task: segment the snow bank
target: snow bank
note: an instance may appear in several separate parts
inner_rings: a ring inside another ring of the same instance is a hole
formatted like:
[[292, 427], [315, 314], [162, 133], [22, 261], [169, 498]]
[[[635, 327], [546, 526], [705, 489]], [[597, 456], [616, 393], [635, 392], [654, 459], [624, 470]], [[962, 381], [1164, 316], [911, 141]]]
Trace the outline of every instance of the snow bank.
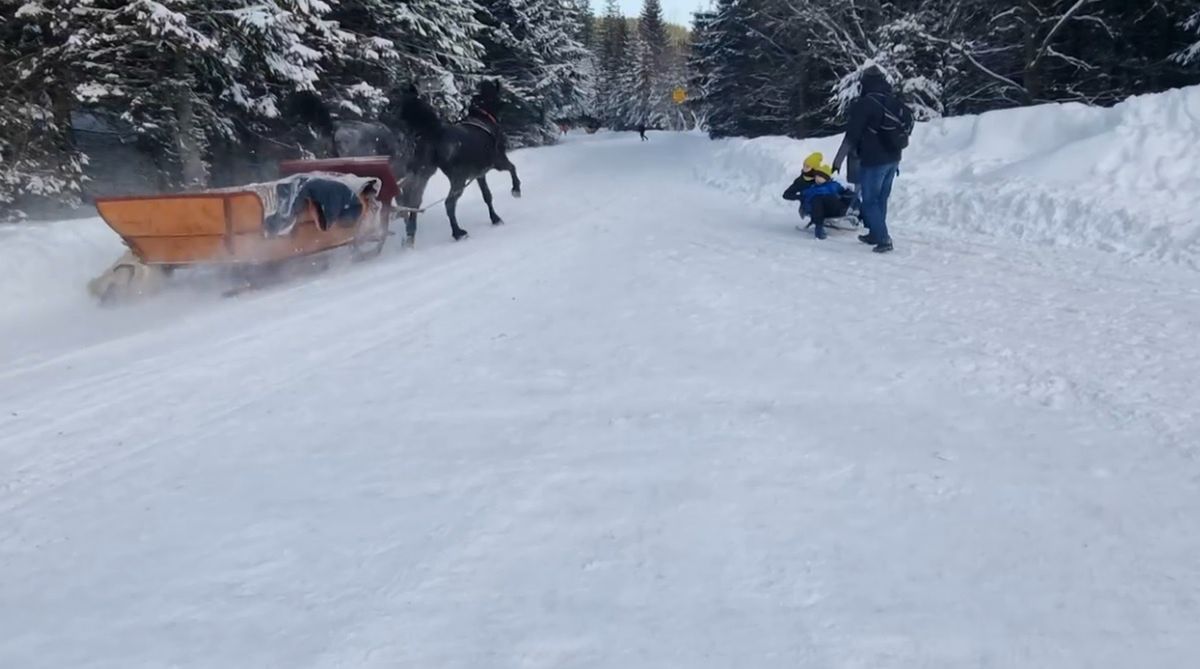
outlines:
[[[1132, 98], [1112, 108], [1095, 108], [1077, 104], [1055, 104], [919, 123], [903, 163], [891, 206], [897, 231], [931, 228], [1005, 236], [1039, 244], [1092, 247], [1143, 258], [1169, 260], [1200, 267], [1200, 152], [1200, 87], [1194, 87]], [[733, 192], [755, 203], [775, 202], [811, 150], [824, 151], [831, 161], [841, 136], [799, 141], [782, 138], [722, 141], [714, 159], [698, 164], [695, 174], [704, 183]]]
[[0, 319], [20, 319], [33, 312], [61, 306], [65, 303], [88, 301], [87, 282], [105, 270], [125, 249], [120, 239], [99, 217], [46, 223], [26, 223], [0, 226], [0, 266], [5, 273], [0, 285]]

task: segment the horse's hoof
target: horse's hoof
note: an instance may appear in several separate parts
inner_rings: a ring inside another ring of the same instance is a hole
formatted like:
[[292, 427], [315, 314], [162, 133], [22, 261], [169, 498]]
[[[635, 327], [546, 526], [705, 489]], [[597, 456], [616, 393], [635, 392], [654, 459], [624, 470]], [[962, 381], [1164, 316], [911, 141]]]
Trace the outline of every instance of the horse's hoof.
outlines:
[[505, 224], [504, 223], [503, 219], [499, 218], [495, 218], [497, 219], [492, 220], [492, 225], [496, 226], [501, 225]]
[[469, 233], [464, 230], [459, 230], [461, 231], [453, 232], [452, 234], [455, 241], [459, 241], [468, 237]]
[[402, 245], [405, 248], [411, 249], [415, 248], [415, 238], [410, 236], [405, 238]]
[[521, 198], [522, 194], [520, 190], [515, 190], [515, 188], [512, 192], [512, 196], [517, 199]]

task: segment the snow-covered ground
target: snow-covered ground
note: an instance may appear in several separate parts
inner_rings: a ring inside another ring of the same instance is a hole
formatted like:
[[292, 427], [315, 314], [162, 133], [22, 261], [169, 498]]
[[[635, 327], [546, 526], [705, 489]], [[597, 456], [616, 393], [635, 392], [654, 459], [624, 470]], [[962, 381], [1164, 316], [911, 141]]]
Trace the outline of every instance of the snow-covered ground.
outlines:
[[[1100, 249], [1156, 263], [1166, 261], [1200, 268], [1200, 178], [1195, 147], [1200, 146], [1200, 88], [1195, 87], [1130, 99], [1110, 110], [1074, 103], [1009, 110], [977, 116], [950, 118], [918, 125], [904, 164], [892, 210], [913, 227], [986, 235], [1029, 244]], [[841, 137], [805, 142], [801, 152], [790, 139], [729, 141], [715, 157], [696, 166], [696, 174], [707, 183], [769, 205], [778, 200], [778, 174], [781, 166], [797, 174], [808, 150], [822, 150], [831, 162]]]
[[944, 121], [921, 128], [897, 186], [893, 254], [878, 256], [843, 232], [822, 243], [796, 232], [793, 206], [778, 199], [806, 152], [835, 142], [708, 141], [697, 135], [574, 136], [561, 146], [515, 153], [527, 197], [496, 200], [509, 225], [492, 229], [475, 194], [459, 208], [472, 239], [455, 245], [441, 212], [424, 216], [416, 252], [393, 245], [383, 258], [230, 300], [196, 279], [144, 304], [112, 311], [90, 305], [83, 284], [117, 255], [121, 245], [96, 219], [0, 230], [0, 498], [0, 667], [645, 667], [1185, 669], [1200, 657], [1200, 400], [1197, 139], [1200, 92], [1193, 88], [1098, 111], [1067, 106]]

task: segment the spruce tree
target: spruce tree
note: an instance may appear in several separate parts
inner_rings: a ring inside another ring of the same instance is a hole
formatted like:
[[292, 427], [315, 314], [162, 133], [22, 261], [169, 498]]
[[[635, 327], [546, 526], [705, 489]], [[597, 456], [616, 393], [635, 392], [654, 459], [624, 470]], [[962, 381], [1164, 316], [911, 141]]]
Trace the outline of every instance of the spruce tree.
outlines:
[[715, 58], [716, 38], [713, 26], [716, 16], [715, 11], [699, 11], [693, 15], [689, 48], [686, 62], [688, 95], [687, 108], [695, 117], [701, 126], [707, 126], [707, 112], [710, 105], [709, 90], [712, 78], [712, 69]]
[[1176, 14], [1180, 19], [1180, 27], [1184, 32], [1184, 46], [1171, 55], [1171, 59], [1184, 65], [1194, 65], [1200, 63], [1200, 2], [1192, 0], [1185, 5], [1177, 8]]
[[409, 84], [415, 84], [433, 104], [448, 113], [460, 113], [473, 91], [474, 85], [482, 69], [483, 48], [479, 40], [484, 27], [477, 17], [479, 8], [473, 0], [339, 0], [327, 17], [354, 37], [343, 62], [323, 76], [323, 90], [328, 97], [341, 100], [353, 112], [370, 118], [375, 110], [354, 105], [355, 97], [374, 97], [385, 105]]
[[216, 140], [238, 140], [238, 121], [251, 125], [279, 118], [283, 98], [292, 91], [310, 89], [319, 83], [323, 62], [338, 62], [351, 39], [323, 16], [328, 6], [303, 0], [132, 0], [80, 0], [69, 16], [76, 22], [66, 56], [75, 66], [74, 92], [80, 102], [93, 109], [122, 117], [159, 159], [169, 181], [189, 187], [204, 186], [208, 180], [209, 147]]
[[72, 104], [71, 91], [72, 65], [62, 54], [71, 33], [61, 18], [69, 11], [70, 0], [0, 0], [0, 87], [4, 92], [0, 97], [0, 223], [25, 218], [22, 202], [32, 199], [75, 205], [83, 186], [86, 158], [75, 149], [70, 132]]
[[1187, 17], [1182, 23], [1182, 27], [1191, 33], [1193, 41], [1184, 48], [1178, 51], [1174, 56], [1177, 61], [1184, 64], [1191, 64], [1200, 61], [1200, 8], [1196, 12]]
[[633, 84], [630, 93], [634, 102], [633, 122], [654, 127], [667, 126], [671, 114], [669, 93], [667, 89], [670, 81], [668, 56], [669, 42], [659, 0], [645, 0], [638, 24], [637, 38], [631, 65]]
[[628, 72], [630, 38], [627, 21], [621, 13], [617, 0], [607, 0], [604, 16], [601, 21], [601, 34], [599, 40], [599, 58], [596, 89], [596, 104], [597, 114], [604, 125], [614, 129], [626, 128], [626, 119], [629, 102], [627, 95], [625, 78]]
[[505, 97], [504, 124], [516, 145], [542, 143], [553, 140], [557, 135], [553, 121], [561, 112], [579, 104], [585, 78], [588, 53], [578, 40], [579, 19], [575, 0], [482, 0], [480, 18], [485, 27], [481, 37], [485, 48], [484, 65], [487, 72], [501, 81]]
[[705, 56], [700, 65], [706, 73], [705, 99], [709, 102], [708, 125], [710, 135], [715, 138], [749, 134], [745, 122], [750, 115], [748, 91], [746, 85], [752, 64], [750, 57], [751, 46], [746, 24], [750, 14], [749, 0], [717, 0], [714, 14], [706, 27], [706, 43], [703, 49]]
[[570, 0], [565, 6], [569, 16], [570, 23], [574, 28], [573, 36], [583, 49], [579, 57], [579, 78], [576, 84], [572, 102], [565, 104], [559, 112], [559, 116], [572, 122], [582, 121], [594, 115], [597, 104], [599, 70], [595, 34], [595, 21], [589, 0]]

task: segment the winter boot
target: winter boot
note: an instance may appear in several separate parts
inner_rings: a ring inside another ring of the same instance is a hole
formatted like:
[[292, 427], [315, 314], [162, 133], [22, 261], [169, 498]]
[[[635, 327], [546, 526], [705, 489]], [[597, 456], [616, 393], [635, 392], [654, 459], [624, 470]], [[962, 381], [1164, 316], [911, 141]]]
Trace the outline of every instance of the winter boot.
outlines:
[[824, 225], [816, 225], [814, 233], [817, 240], [823, 240], [827, 238], [826, 230]]
[[870, 233], [867, 234], [859, 235], [858, 240], [863, 243], [870, 245], [876, 245], [877, 243], [871, 235]]
[[890, 252], [894, 249], [891, 240], [887, 240], [878, 244], [873, 248], [873, 252], [878, 253], [885, 253]]

